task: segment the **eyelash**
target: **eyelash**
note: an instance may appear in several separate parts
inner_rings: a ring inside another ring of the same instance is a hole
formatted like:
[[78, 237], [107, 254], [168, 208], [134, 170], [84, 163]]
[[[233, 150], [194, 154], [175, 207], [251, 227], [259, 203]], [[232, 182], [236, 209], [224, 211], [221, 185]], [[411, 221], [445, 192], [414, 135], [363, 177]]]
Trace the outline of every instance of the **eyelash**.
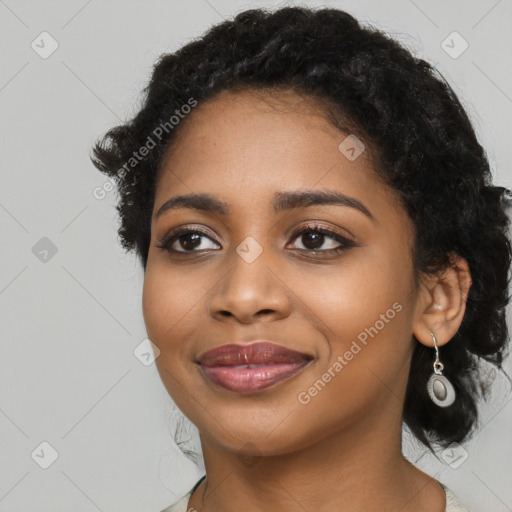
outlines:
[[[354, 247], [356, 244], [347, 238], [342, 236], [336, 232], [328, 229], [316, 224], [309, 224], [295, 231], [291, 236], [291, 241], [294, 241], [306, 233], [317, 233], [325, 235], [342, 244], [338, 247], [326, 250], [318, 249], [295, 249], [302, 252], [329, 254], [327, 255], [339, 254], [350, 248]], [[204, 236], [216, 243], [219, 243], [211, 237], [207, 232], [199, 228], [194, 228], [184, 227], [175, 232], [170, 233], [158, 240], [156, 247], [164, 250], [171, 254], [179, 255], [183, 255], [201, 251], [192, 250], [188, 251], [178, 251], [170, 248], [173, 242], [178, 239], [183, 235], [193, 233]]]

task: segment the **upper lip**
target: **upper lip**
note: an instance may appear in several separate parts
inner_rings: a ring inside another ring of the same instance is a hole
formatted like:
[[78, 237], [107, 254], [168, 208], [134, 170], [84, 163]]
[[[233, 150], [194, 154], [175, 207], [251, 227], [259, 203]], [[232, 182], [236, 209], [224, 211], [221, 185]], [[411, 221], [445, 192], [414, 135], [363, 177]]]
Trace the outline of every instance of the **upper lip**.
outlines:
[[211, 349], [204, 353], [198, 358], [198, 362], [204, 366], [235, 366], [247, 364], [268, 364], [304, 362], [313, 358], [310, 355], [290, 349], [272, 342], [259, 340], [249, 344], [236, 344], [238, 343], [227, 344]]

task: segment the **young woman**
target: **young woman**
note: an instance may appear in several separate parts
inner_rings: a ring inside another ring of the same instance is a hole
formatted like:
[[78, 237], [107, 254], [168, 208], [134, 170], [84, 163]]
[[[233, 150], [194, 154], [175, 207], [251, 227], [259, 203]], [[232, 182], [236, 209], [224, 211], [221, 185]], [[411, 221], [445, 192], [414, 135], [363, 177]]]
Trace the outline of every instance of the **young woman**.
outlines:
[[488, 161], [464, 110], [448, 83], [428, 64], [379, 31], [361, 26], [352, 16], [340, 10], [287, 7], [276, 11], [250, 10], [224, 22], [173, 54], [163, 55], [156, 65], [139, 113], [129, 123], [113, 128], [94, 147], [93, 160], [98, 169], [117, 181], [123, 248], [136, 251], [144, 268], [143, 313], [149, 337], [161, 353], [155, 363], [172, 400], [199, 430], [206, 474], [188, 494], [164, 512], [233, 511], [453, 512], [466, 510], [447, 487], [406, 461], [400, 448], [403, 422], [429, 449], [467, 440], [477, 425], [477, 401], [487, 390], [478, 373], [483, 359], [500, 367], [509, 343], [505, 318], [511, 251], [508, 236], [507, 191], [492, 184]]

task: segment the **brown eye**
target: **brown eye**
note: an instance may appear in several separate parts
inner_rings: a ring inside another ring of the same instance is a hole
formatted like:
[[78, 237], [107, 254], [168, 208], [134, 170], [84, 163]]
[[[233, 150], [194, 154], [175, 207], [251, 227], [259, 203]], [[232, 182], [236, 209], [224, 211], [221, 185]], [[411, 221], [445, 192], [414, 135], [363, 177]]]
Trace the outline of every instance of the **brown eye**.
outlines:
[[315, 232], [309, 231], [311, 232], [306, 232], [302, 234], [300, 238], [302, 242], [306, 249], [316, 250], [320, 248], [324, 243], [326, 236], [322, 233]]
[[177, 240], [180, 246], [184, 248], [186, 251], [191, 250], [201, 245], [201, 238], [204, 236], [197, 233], [192, 232], [187, 234], [181, 235]]
[[[199, 252], [199, 250], [203, 250], [216, 249], [219, 244], [213, 241], [211, 237], [205, 232], [199, 229], [183, 228], [176, 232], [169, 234], [159, 241], [158, 247], [172, 253], [184, 253]], [[214, 244], [213, 248], [211, 244]]]
[[320, 253], [338, 253], [355, 245], [353, 242], [337, 233], [317, 225], [312, 225], [301, 229], [292, 236], [292, 240], [297, 240], [301, 242], [302, 247], [294, 247], [297, 249], [303, 251], [314, 251]]

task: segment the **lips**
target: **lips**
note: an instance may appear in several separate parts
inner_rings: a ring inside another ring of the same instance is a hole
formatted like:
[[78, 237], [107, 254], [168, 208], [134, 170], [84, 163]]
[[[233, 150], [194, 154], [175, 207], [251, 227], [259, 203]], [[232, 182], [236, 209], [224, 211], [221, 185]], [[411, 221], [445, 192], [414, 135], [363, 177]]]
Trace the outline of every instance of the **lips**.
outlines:
[[313, 359], [310, 355], [295, 351], [273, 343], [264, 341], [259, 341], [251, 344], [228, 344], [209, 350], [200, 357], [198, 361], [205, 375], [214, 383], [229, 390], [244, 393], [258, 391], [288, 379], [303, 369]]

